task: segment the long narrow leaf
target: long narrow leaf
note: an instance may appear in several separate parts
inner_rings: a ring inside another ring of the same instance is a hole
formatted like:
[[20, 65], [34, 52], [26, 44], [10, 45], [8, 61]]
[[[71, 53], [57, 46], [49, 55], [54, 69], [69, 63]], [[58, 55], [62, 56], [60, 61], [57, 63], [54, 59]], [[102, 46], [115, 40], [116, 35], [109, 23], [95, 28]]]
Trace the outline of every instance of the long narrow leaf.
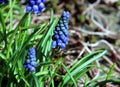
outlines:
[[[96, 55], [92, 56], [94, 57], [90, 56], [92, 57], [87, 61], [85, 62], [80, 66], [79, 66], [69, 74], [72, 76], [76, 75], [79, 71], [83, 69], [91, 63], [96, 60], [100, 58], [108, 52], [105, 50], [99, 50], [101, 51], [97, 51]], [[64, 80], [62, 84], [66, 84], [70, 79], [69, 75], [67, 73], [63, 79], [64, 79]]]

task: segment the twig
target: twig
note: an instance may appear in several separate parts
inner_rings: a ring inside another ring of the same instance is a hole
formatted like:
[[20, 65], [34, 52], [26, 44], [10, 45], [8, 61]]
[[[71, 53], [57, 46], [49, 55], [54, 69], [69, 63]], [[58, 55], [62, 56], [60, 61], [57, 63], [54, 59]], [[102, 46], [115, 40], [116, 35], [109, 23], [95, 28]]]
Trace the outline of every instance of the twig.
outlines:
[[96, 35], [101, 36], [105, 36], [108, 35], [104, 32], [94, 32], [86, 30], [80, 27], [79, 26], [78, 30], [84, 33], [91, 35]]
[[85, 48], [83, 48], [79, 54], [77, 58], [77, 59], [81, 57], [81, 55], [85, 52]]
[[98, 0], [94, 3], [89, 5], [89, 6], [82, 14], [84, 15], [90, 12], [93, 8], [99, 4], [101, 0]]
[[92, 11], [91, 15], [91, 19], [93, 23], [101, 29], [101, 30], [107, 34], [107, 36], [112, 35], [116, 35], [116, 33], [114, 33], [103, 27], [103, 25], [102, 25], [98, 22], [95, 20], [94, 12]]
[[[96, 47], [101, 43], [105, 43], [111, 50], [120, 60], [120, 57], [117, 53], [114, 48], [110, 43], [105, 40], [101, 40], [99, 41], [95, 42], [97, 43], [92, 44], [81, 42], [88, 46], [92, 47]], [[112, 65], [113, 63], [108, 57], [104, 56], [103, 58], [110, 64]], [[118, 66], [116, 65], [115, 64], [115, 68], [119, 73], [120, 71], [120, 70]]]
[[83, 48], [76, 59], [72, 62], [70, 64], [68, 67], [69, 68], [78, 61], [78, 60], [84, 52], [85, 50], [85, 48]]
[[[114, 63], [106, 56], [102, 57], [110, 64], [113, 65]], [[120, 72], [120, 70], [118, 66], [116, 64], [115, 67], [116, 71]]]
[[103, 20], [106, 26], [106, 29], [108, 29], [109, 25], [109, 19], [108, 21], [105, 15], [104, 15], [99, 11], [95, 9], [94, 10], [94, 14], [97, 14], [93, 16], [96, 16], [98, 18], [96, 19], [101, 18], [101, 20]]
[[111, 45], [108, 41], [104, 40], [100, 40], [95, 43], [94, 44], [84, 43], [85, 44], [88, 46], [92, 47], [96, 47], [101, 43], [105, 43], [111, 50], [116, 56], [116, 57], [120, 59], [120, 55], [118, 55], [116, 51], [112, 45], [112, 43]]
[[[82, 42], [81, 42], [87, 51], [90, 53], [92, 52], [88, 47], [87, 45]], [[97, 78], [100, 74], [101, 70], [99, 68], [97, 73], [96, 76], [95, 75], [93, 79]], [[98, 67], [100, 66], [99, 61], [98, 59], [96, 62], [96, 63]]]

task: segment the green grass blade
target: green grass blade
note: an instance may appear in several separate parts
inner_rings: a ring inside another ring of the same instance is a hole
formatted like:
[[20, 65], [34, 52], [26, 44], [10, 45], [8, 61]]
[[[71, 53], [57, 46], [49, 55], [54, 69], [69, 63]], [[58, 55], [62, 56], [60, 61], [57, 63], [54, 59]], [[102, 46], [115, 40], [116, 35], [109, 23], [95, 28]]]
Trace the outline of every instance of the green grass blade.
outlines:
[[35, 87], [40, 87], [38, 79], [34, 74], [31, 75], [33, 76], [35, 83]]
[[108, 73], [106, 79], [107, 80], [111, 77], [115, 64], [113, 64]]
[[[47, 56], [49, 53], [51, 48], [51, 42], [53, 42], [51, 40], [52, 38], [53, 31], [58, 21], [58, 18], [54, 19], [54, 21], [52, 22], [52, 25], [49, 25], [49, 28], [46, 31], [42, 38], [39, 42], [36, 48], [37, 48], [37, 54], [41, 53], [41, 55], [37, 55], [37, 58], [42, 58], [44, 54], [44, 56]], [[40, 48], [41, 50], [39, 50]], [[48, 48], [45, 47], [48, 47]], [[49, 48], [49, 49], [48, 48]]]
[[2, 26], [2, 30], [1, 34], [3, 37], [4, 42], [5, 40], [5, 47], [7, 47], [7, 42], [6, 31], [6, 29], [7, 31], [6, 26], [3, 14], [1, 10], [0, 11], [0, 21]]
[[[76, 75], [81, 70], [83, 69], [91, 63], [94, 61], [100, 58], [108, 52], [106, 50], [99, 50], [99, 51], [97, 51], [97, 53], [94, 52], [96, 55], [93, 56], [91, 55], [91, 57], [89, 58], [89, 60], [88, 60], [82, 64], [81, 66], [79, 66], [71, 72], [70, 72], [70, 74], [72, 76]], [[68, 74], [65, 75], [65, 77], [63, 78], [64, 79], [63, 84], [66, 84], [70, 80], [70, 78]], [[93, 53], [92, 53], [93, 54]]]
[[77, 87], [77, 84], [73, 77], [70, 73], [66, 66], [62, 63], [62, 65], [67, 72], [70, 78], [73, 82], [75, 87]]
[[22, 79], [28, 87], [30, 87], [30, 85], [27, 80], [23, 77], [21, 77]]
[[105, 79], [107, 75], [104, 75], [100, 76], [96, 78], [91, 80], [91, 81], [86, 83], [86, 86], [90, 86], [90, 87], [95, 84], [97, 80], [104, 79]]
[[80, 59], [77, 63], [73, 64], [73, 65], [70, 69], [70, 71], [74, 70], [75, 68], [81, 65], [91, 58], [92, 57], [101, 52], [102, 51], [104, 50], [99, 50], [94, 52], [93, 52]]

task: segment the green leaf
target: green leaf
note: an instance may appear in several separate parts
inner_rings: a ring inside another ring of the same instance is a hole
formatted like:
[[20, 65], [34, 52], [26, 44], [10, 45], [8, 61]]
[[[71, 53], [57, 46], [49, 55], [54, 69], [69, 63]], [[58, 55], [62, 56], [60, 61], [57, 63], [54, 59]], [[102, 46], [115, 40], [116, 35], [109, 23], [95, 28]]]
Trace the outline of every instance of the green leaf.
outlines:
[[23, 77], [21, 77], [22, 79], [28, 87], [30, 87], [30, 85], [27, 80]]
[[67, 72], [67, 73], [73, 82], [75, 87], [77, 87], [77, 84], [73, 77], [70, 73], [66, 66], [62, 63], [62, 65]]
[[6, 48], [7, 42], [6, 31], [6, 29], [7, 31], [5, 22], [2, 11], [0, 9], [0, 20], [2, 27], [1, 36], [3, 36], [3, 40], [5, 41], [5, 46]]
[[[52, 39], [53, 31], [55, 28], [56, 24], [57, 24], [59, 19], [58, 18], [54, 19], [51, 17], [51, 23], [50, 23], [48, 28], [45, 32], [43, 36], [37, 45], [37, 53], [38, 55], [39, 54], [38, 56], [37, 54], [37, 59], [38, 58], [43, 58], [43, 56], [46, 56], [46, 58], [49, 54], [51, 49]], [[40, 55], [39, 52], [40, 53], [42, 54]], [[53, 14], [52, 12], [51, 14]], [[40, 49], [41, 49], [41, 50], [40, 51]]]
[[4, 61], [6, 59], [5, 55], [1, 53], [0, 54], [0, 59], [1, 57]]
[[91, 85], [93, 85], [97, 82], [95, 81], [106, 78], [107, 75], [104, 75], [100, 76], [91, 80], [91, 81], [86, 83], [86, 86], [94, 87]]
[[[81, 58], [81, 60], [77, 62], [77, 65], [75, 64], [75, 65], [74, 64], [72, 70], [70, 68], [71, 72], [70, 73], [71, 76], [75, 76], [77, 73], [80, 72], [82, 69], [86, 68], [89, 64], [100, 58], [108, 52], [106, 50], [99, 50], [87, 55], [88, 55], [82, 58]], [[62, 84], [64, 86], [67, 82], [69, 82], [70, 78], [69, 74], [67, 73], [63, 79], [63, 82], [59, 84]], [[80, 65], [79, 67], [78, 65]], [[88, 59], [86, 60], [86, 59]], [[79, 64], [79, 63], [81, 63]], [[75, 69], [73, 70], [73, 69]], [[80, 64], [81, 64], [81, 65]]]
[[107, 80], [111, 77], [115, 64], [113, 64], [108, 73], [106, 79]]
[[35, 83], [35, 85], [36, 87], [40, 87], [38, 79], [33, 73], [32, 75], [34, 79]]

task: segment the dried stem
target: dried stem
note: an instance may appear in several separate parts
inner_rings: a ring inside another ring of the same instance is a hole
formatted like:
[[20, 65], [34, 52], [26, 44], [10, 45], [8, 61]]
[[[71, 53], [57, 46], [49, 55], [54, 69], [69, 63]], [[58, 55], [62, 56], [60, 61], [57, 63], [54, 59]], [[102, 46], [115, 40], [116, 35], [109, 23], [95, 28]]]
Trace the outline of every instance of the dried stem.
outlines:
[[[100, 43], [103, 43], [106, 44], [111, 50], [120, 59], [120, 56], [117, 53], [116, 50], [114, 48], [109, 42], [107, 42], [106, 40], [101, 40], [96, 42], [96, 43], [92, 44], [82, 42], [84, 44], [84, 46], [88, 47], [87, 46], [90, 46], [90, 47], [97, 47]], [[108, 57], [105, 56], [103, 57], [109, 64], [115, 64]], [[120, 70], [119, 67], [116, 65], [115, 68], [117, 71], [120, 72]], [[87, 48], [88, 49], [88, 48]], [[89, 50], [88, 50], [89, 51]]]
[[93, 8], [99, 4], [101, 0], [98, 0], [94, 3], [89, 5], [89, 6], [82, 14], [84, 15], [90, 12]]

